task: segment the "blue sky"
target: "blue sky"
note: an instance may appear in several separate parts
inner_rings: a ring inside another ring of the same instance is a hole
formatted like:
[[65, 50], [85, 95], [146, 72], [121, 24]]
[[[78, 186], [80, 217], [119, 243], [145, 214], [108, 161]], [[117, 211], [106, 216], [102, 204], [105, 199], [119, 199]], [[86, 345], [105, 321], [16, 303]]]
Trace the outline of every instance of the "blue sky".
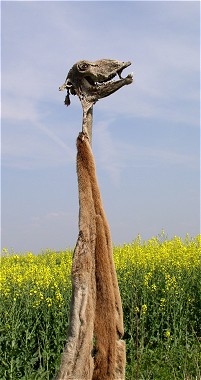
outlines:
[[71, 97], [71, 106], [67, 108], [63, 105], [65, 94], [58, 91], [72, 65], [81, 59], [94, 60], [102, 58], [109, 58], [133, 62], [124, 72], [124, 76], [133, 70], [134, 83], [121, 89], [109, 97], [98, 102], [94, 107], [93, 132], [93, 150], [96, 162], [98, 179], [106, 212], [110, 226], [114, 244], [130, 243], [139, 233], [144, 240], [159, 234], [163, 228], [170, 238], [175, 235], [183, 237], [188, 233], [193, 236], [199, 233], [199, 42], [199, 1], [193, 1], [103, 1], [82, 1], [1, 1], [2, 21], [2, 247], [12, 248], [16, 251], [32, 251], [36, 253], [43, 249], [49, 248], [57, 250], [75, 246], [78, 232], [78, 198], [75, 160], [76, 154], [75, 142], [82, 125], [81, 105], [77, 97]]

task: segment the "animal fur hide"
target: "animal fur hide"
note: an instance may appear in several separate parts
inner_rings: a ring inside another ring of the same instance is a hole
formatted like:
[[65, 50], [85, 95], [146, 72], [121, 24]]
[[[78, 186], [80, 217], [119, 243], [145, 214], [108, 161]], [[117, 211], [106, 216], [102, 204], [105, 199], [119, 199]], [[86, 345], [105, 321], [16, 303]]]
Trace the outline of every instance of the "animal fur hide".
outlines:
[[80, 133], [77, 140], [77, 169], [79, 193], [79, 234], [73, 257], [72, 272], [72, 281], [73, 291], [71, 305], [70, 323], [66, 345], [64, 350], [57, 380], [125, 380], [125, 342], [120, 339], [123, 334], [123, 317], [121, 301], [113, 258], [112, 242], [109, 228], [103, 207], [96, 176], [95, 163], [88, 138], [84, 133]]

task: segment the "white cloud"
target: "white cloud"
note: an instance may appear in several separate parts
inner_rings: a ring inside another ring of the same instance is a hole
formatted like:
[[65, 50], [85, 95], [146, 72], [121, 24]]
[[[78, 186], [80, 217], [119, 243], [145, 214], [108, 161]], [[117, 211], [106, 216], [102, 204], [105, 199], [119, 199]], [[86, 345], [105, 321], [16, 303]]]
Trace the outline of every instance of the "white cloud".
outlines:
[[[46, 125], [41, 122], [36, 121], [32, 124], [26, 125], [26, 123], [20, 126], [20, 127], [15, 124], [5, 125], [4, 129], [2, 132], [3, 136], [2, 153], [2, 162], [4, 166], [24, 169], [41, 168], [61, 166], [65, 165], [70, 162], [71, 163], [75, 161], [75, 149], [71, 145], [67, 143], [53, 131], [51, 127], [47, 128]], [[70, 127], [68, 131], [64, 130], [62, 134], [66, 136], [66, 141], [71, 141], [70, 134], [72, 135], [72, 130]], [[5, 133], [5, 128], [9, 128]]]
[[[16, 103], [34, 102], [28, 105], [33, 109], [39, 104], [48, 101], [58, 103], [60, 99], [57, 92], [59, 85], [63, 82], [68, 71], [73, 63], [84, 56], [88, 59], [96, 59], [106, 55], [123, 60], [131, 60], [134, 64], [125, 72], [134, 71], [134, 85], [122, 90], [105, 100], [101, 101], [100, 109], [140, 117], [168, 118], [174, 120], [196, 124], [191, 104], [199, 97], [199, 89], [195, 79], [199, 77], [199, 51], [196, 43], [188, 30], [176, 28], [176, 15], [180, 24], [181, 19], [188, 24], [187, 10], [192, 13], [193, 18], [194, 7], [185, 8], [177, 4], [173, 7], [164, 3], [158, 8], [157, 2], [147, 5], [156, 13], [148, 18], [158, 23], [164, 21], [164, 29], [159, 26], [154, 28], [150, 23], [145, 30], [142, 24], [137, 20], [137, 28], [133, 20], [132, 31], [129, 25], [125, 30], [124, 24], [113, 23], [108, 36], [107, 29], [103, 29], [99, 19], [95, 29], [93, 20], [98, 10], [100, 19], [108, 10], [108, 17], [114, 8], [113, 4], [106, 4], [107, 11], [97, 3], [97, 11], [95, 2], [77, 4], [73, 2], [53, 2], [49, 5], [44, 2], [36, 3], [32, 2], [26, 9], [25, 16], [32, 9], [34, 15], [38, 15], [38, 27], [30, 39], [31, 19], [29, 27], [26, 22], [16, 22], [16, 12], [11, 13], [9, 23], [16, 26], [12, 27], [6, 38], [7, 46], [14, 37], [9, 37], [12, 33], [12, 28], [17, 28], [16, 40], [18, 41], [19, 49], [14, 51], [15, 57], [14, 62], [11, 58], [12, 53], [8, 51], [10, 59], [3, 68], [2, 73], [3, 78], [2, 93], [6, 95], [8, 101], [10, 96], [18, 111], [18, 118], [21, 111], [26, 114], [26, 107], [22, 107]], [[177, 110], [177, 102], [185, 101], [185, 108], [183, 114]], [[134, 11], [137, 6], [146, 14], [146, 4], [134, 4], [130, 4]], [[6, 104], [5, 108], [9, 111], [5, 114], [11, 113], [11, 106]], [[171, 106], [171, 112], [167, 112], [169, 102]], [[163, 9], [164, 13], [157, 12], [158, 9]], [[174, 20], [173, 28], [168, 28]], [[23, 40], [20, 45], [19, 37]], [[17, 15], [21, 15], [19, 8]], [[118, 33], [118, 38], [113, 37]], [[23, 33], [27, 29], [29, 33]], [[162, 33], [156, 33], [159, 29]], [[48, 12], [45, 11], [48, 5]], [[118, 48], [123, 45], [123, 49]], [[77, 108], [79, 103], [75, 103]]]
[[121, 174], [126, 168], [137, 167], [135, 168], [152, 167], [157, 167], [162, 166], [164, 171], [165, 166], [171, 167], [182, 166], [186, 168], [198, 168], [198, 158], [195, 154], [183, 153], [179, 152], [173, 148], [171, 149], [156, 147], [139, 146], [133, 141], [128, 142], [128, 140], [121, 140], [112, 135], [110, 128], [114, 121], [112, 118], [106, 122], [104, 121], [98, 123], [94, 132], [96, 138], [95, 141], [95, 152], [97, 163], [108, 175], [111, 181], [114, 185], [118, 185], [121, 180]]
[[10, 97], [9, 96], [5, 96], [4, 98], [3, 96], [2, 107], [2, 120], [4, 121], [6, 120], [11, 122], [15, 121], [16, 122], [28, 121], [26, 122], [36, 122], [38, 118], [38, 113], [36, 109], [36, 105], [35, 102], [34, 102], [29, 99], [21, 97], [14, 96]]
[[[107, 176], [115, 186], [122, 180], [124, 170], [132, 168], [155, 167], [159, 165], [156, 176], [164, 173], [164, 168], [170, 167], [173, 179], [178, 179], [177, 192], [183, 194], [184, 202], [179, 205], [185, 212], [185, 218], [179, 216], [172, 226], [172, 214], [167, 209], [171, 208], [170, 189], [165, 183], [163, 189], [166, 211], [161, 215], [159, 203], [153, 221], [153, 209], [152, 193], [145, 189], [148, 207], [144, 207], [144, 199], [140, 192], [136, 192], [137, 203], [142, 205], [139, 216], [143, 210], [144, 216], [137, 232], [149, 232], [147, 225], [164, 225], [164, 220], [176, 234], [181, 231], [180, 220], [188, 220], [190, 225], [195, 226], [195, 210], [188, 198], [188, 187], [193, 188], [197, 171], [191, 169], [197, 168], [196, 147], [196, 128], [191, 128], [199, 123], [199, 2], [149, 1], [112, 2], [108, 1], [103, 2], [43, 1], [2, 1], [2, 134], [3, 164], [11, 168], [36, 169], [69, 165], [75, 175], [75, 138], [81, 126], [81, 107], [78, 99], [73, 97], [71, 106], [66, 113], [62, 105], [65, 94], [58, 93], [58, 86], [62, 84], [71, 65], [83, 58], [91, 60], [102, 58], [111, 58], [132, 61], [132, 66], [125, 70], [125, 74], [134, 71], [134, 84], [123, 88], [111, 96], [98, 102], [94, 110], [94, 135], [93, 144], [98, 170], [103, 170], [104, 189], [110, 194], [111, 183], [107, 182]], [[35, 209], [31, 200], [27, 209], [23, 191], [11, 203], [13, 191], [10, 195], [9, 183], [4, 182], [4, 191], [6, 202], [11, 210], [6, 212], [5, 245], [29, 249], [50, 246], [65, 246], [67, 242], [76, 242], [77, 214], [62, 214], [63, 201], [57, 198], [58, 204], [52, 209], [52, 196], [55, 189], [50, 187], [48, 193], [41, 192], [41, 197]], [[126, 240], [133, 237], [133, 215], [136, 215], [132, 189], [125, 194], [120, 194], [119, 203], [126, 204], [122, 219]], [[118, 218], [115, 207], [109, 199], [109, 210], [112, 225], [116, 226], [114, 231], [118, 240], [123, 240], [122, 228], [118, 230]], [[126, 134], [123, 139], [119, 128], [129, 122], [130, 129], [126, 124]], [[160, 131], [156, 141], [152, 130], [156, 123]], [[28, 212], [23, 220], [23, 215], [19, 214], [18, 207]], [[26, 184], [26, 175], [20, 170], [22, 182]], [[191, 179], [185, 181], [185, 173], [192, 172]], [[9, 169], [8, 173], [11, 181], [15, 173]], [[35, 191], [29, 194], [29, 199], [35, 200]], [[175, 186], [172, 181], [172, 193], [175, 200]], [[142, 135], [145, 128], [148, 135], [144, 139]], [[135, 179], [129, 178], [132, 188]], [[153, 184], [158, 192], [158, 182]], [[127, 205], [132, 217], [128, 217]], [[61, 189], [65, 178], [61, 178]], [[71, 198], [75, 195], [73, 186]], [[195, 207], [195, 196], [192, 201]], [[18, 182], [15, 189], [20, 187]]]
[[[33, 227], [39, 228], [46, 224], [48, 223], [46, 222], [50, 223], [54, 222], [57, 218], [58, 220], [59, 218], [60, 222], [64, 219], [62, 218], [69, 219], [72, 217], [72, 215], [70, 212], [56, 211], [52, 211], [48, 213], [43, 215], [37, 216], [32, 216], [30, 222]], [[74, 217], [74, 214], [73, 216]]]
[[[7, 163], [21, 166], [24, 159], [24, 166], [31, 165], [31, 155], [35, 166], [42, 160], [44, 165], [53, 164], [48, 151], [53, 149], [54, 142], [57, 159], [53, 162], [59, 164], [63, 162], [60, 149], [65, 151], [69, 160], [73, 160], [74, 150], [64, 142], [70, 139], [62, 139], [64, 119], [60, 119], [61, 133], [50, 127], [52, 114], [48, 109], [51, 105], [62, 103], [65, 95], [58, 93], [58, 87], [64, 80], [70, 67], [65, 67], [84, 56], [89, 59], [95, 59], [109, 55], [114, 58], [132, 61], [132, 66], [125, 70], [125, 74], [134, 70], [134, 83], [123, 88], [111, 96], [98, 102], [94, 112], [99, 111], [100, 120], [107, 120], [99, 129], [98, 141], [102, 164], [107, 168], [114, 181], [118, 181], [121, 166], [116, 151], [133, 152], [133, 146], [125, 146], [116, 138], [116, 147], [107, 127], [108, 123], [120, 118], [150, 118], [150, 123], [159, 120], [164, 122], [186, 124], [198, 127], [199, 109], [199, 87], [195, 80], [198, 76], [199, 60], [195, 35], [180, 25], [193, 19], [195, 8], [188, 5], [188, 9], [177, 4], [172, 7], [167, 3], [161, 4], [159, 9], [157, 2], [150, 3], [148, 9], [146, 3], [134, 2], [129, 5], [134, 10], [142, 11], [141, 19], [134, 19], [131, 30], [128, 17], [128, 29], [123, 24], [113, 20], [110, 33], [102, 27], [101, 18], [106, 11], [106, 21], [114, 9], [114, 5], [107, 3], [105, 9], [99, 4], [83, 2], [78, 5], [72, 2], [46, 4], [43, 2], [26, 4], [24, 1], [19, 7], [9, 5], [9, 24], [4, 21], [3, 38], [2, 103], [2, 121], [7, 123], [27, 123], [30, 127], [26, 134], [20, 124], [17, 133], [4, 133], [3, 146], [3, 155]], [[77, 109], [82, 109], [78, 99], [71, 96], [71, 107], [75, 113], [75, 124], [77, 120]], [[32, 12], [38, 19], [38, 28], [31, 34], [34, 20], [26, 18]], [[140, 20], [147, 20], [146, 9], [153, 10], [148, 19], [147, 30]], [[143, 151], [144, 156], [157, 155], [156, 151]], [[72, 125], [65, 133], [72, 135], [76, 128]], [[179, 158], [171, 152], [176, 161], [185, 161], [184, 157]], [[16, 41], [13, 60], [11, 46]], [[159, 156], [164, 159], [164, 152], [158, 152]], [[166, 160], [171, 155], [167, 151]], [[153, 22], [159, 23], [153, 28]], [[98, 19], [93, 18], [98, 14]], [[118, 38], [113, 37], [118, 33]]]

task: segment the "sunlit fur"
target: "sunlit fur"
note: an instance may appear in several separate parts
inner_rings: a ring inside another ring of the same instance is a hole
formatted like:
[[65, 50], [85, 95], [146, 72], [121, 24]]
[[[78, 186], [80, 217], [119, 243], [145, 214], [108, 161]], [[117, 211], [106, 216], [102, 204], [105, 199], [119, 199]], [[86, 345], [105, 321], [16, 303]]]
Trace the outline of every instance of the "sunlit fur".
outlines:
[[113, 261], [112, 249], [112, 245], [109, 228], [104, 211], [97, 181], [94, 159], [88, 139], [84, 134], [80, 134], [77, 140], [77, 169], [79, 192], [80, 213], [79, 216], [79, 235], [74, 254], [72, 271], [73, 293], [71, 311], [70, 326], [67, 343], [64, 352], [60, 370], [57, 380], [65, 380], [69, 379], [84, 380], [123, 380], [125, 377], [125, 347], [124, 343], [120, 338], [123, 334], [123, 318], [121, 302], [115, 269]]

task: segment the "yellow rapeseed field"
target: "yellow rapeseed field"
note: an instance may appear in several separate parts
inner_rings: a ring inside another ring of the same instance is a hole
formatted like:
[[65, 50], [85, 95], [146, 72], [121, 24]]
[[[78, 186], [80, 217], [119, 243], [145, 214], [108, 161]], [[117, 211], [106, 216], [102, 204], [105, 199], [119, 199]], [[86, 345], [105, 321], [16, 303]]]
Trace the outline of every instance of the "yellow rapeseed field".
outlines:
[[[72, 251], [67, 250], [58, 253], [47, 249], [44, 253], [38, 255], [34, 255], [30, 252], [20, 253], [9, 253], [5, 247], [2, 251], [0, 287], [1, 294], [6, 297], [9, 297], [11, 291], [15, 290], [16, 298], [23, 291], [29, 291], [29, 295], [36, 294], [40, 294], [39, 302], [44, 301], [43, 291], [49, 288], [55, 289], [55, 299], [59, 298], [58, 293], [58, 289], [62, 286], [63, 288], [71, 286], [70, 277], [72, 261]], [[125, 244], [119, 247], [114, 247], [114, 260], [117, 271], [126, 270], [124, 276], [130, 276], [130, 269], [134, 266], [136, 271], [138, 269], [147, 272], [144, 279], [145, 286], [147, 286], [154, 270], [158, 269], [165, 274], [167, 286], [173, 286], [177, 279], [169, 273], [175, 268], [178, 273], [184, 269], [188, 271], [200, 266], [201, 254], [201, 234], [193, 239], [189, 239], [188, 234], [183, 242], [181, 238], [175, 236], [172, 240], [164, 240], [162, 243], [159, 238], [155, 237], [145, 242], [141, 242], [140, 235], [132, 244]]]
[[[70, 282], [70, 276], [72, 260], [72, 253], [68, 251], [60, 252], [58, 253], [47, 250], [44, 254], [34, 255], [30, 252], [23, 254], [12, 254], [11, 256], [5, 248], [3, 252], [1, 271], [0, 288], [2, 296], [8, 298], [11, 294], [13, 298], [14, 303], [17, 298], [22, 296], [22, 293], [26, 293], [26, 295], [33, 298], [33, 307], [37, 307], [42, 303], [47, 303], [49, 307], [55, 302], [60, 306], [62, 302], [62, 297], [60, 291], [60, 286], [64, 290], [71, 285]], [[54, 299], [47, 297], [47, 290], [51, 290], [54, 295]]]
[[[187, 234], [184, 240], [176, 236], [169, 241], [163, 231], [162, 234], [147, 241], [142, 241], [139, 235], [132, 243], [113, 248], [114, 258], [124, 310], [125, 337], [127, 345], [127, 376], [129, 380], [136, 379], [136, 373], [143, 378], [149, 378], [150, 362], [153, 355], [154, 367], [150, 378], [170, 379], [193, 379], [200, 376], [201, 307], [201, 234], [191, 239]], [[1, 298], [0, 309], [1, 315], [0, 332], [4, 334], [0, 342], [0, 357], [4, 358], [0, 371], [0, 379], [35, 379], [39, 378], [52, 379], [58, 366], [65, 339], [68, 321], [71, 293], [71, 269], [73, 252], [69, 250], [58, 252], [47, 250], [36, 255], [29, 252], [21, 253], [9, 252], [5, 247], [2, 252], [0, 286]]]

